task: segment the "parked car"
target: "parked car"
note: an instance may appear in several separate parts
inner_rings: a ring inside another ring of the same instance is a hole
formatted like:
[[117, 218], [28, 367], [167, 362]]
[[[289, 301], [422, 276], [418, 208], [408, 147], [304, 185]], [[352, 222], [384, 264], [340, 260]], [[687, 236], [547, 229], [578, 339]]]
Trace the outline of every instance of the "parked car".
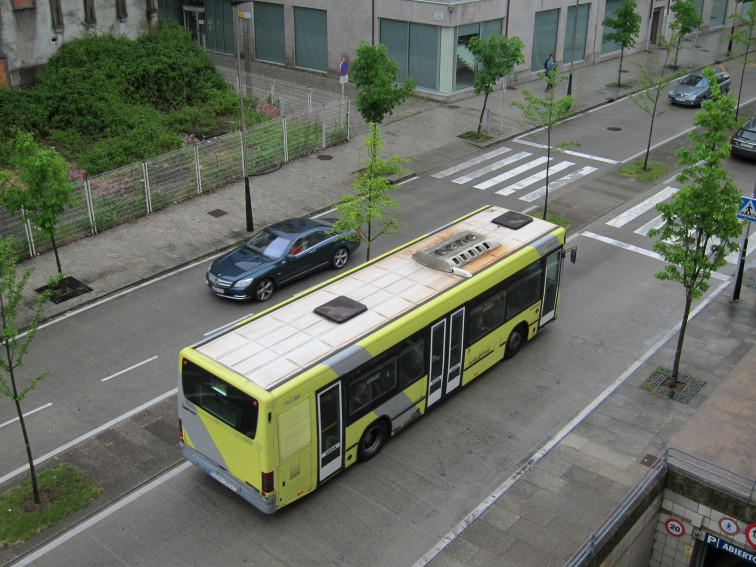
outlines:
[[262, 301], [269, 299], [277, 287], [330, 266], [336, 269], [344, 267], [350, 256], [359, 246], [357, 231], [330, 233], [336, 219], [294, 218], [275, 223], [247, 238], [242, 245], [214, 261], [209, 268], [206, 275], [207, 284], [214, 293], [222, 297], [239, 300], [254, 299]]
[[752, 158], [756, 158], [756, 115], [747, 121], [731, 138], [731, 154]]
[[[708, 80], [701, 71], [697, 71], [690, 74], [680, 80], [679, 84], [670, 91], [668, 97], [670, 102], [681, 105], [700, 106], [705, 99], [711, 98], [711, 90]], [[716, 79], [719, 86], [721, 95], [727, 94], [731, 88], [731, 80], [728, 74], [724, 71], [720, 70], [715, 70]]]

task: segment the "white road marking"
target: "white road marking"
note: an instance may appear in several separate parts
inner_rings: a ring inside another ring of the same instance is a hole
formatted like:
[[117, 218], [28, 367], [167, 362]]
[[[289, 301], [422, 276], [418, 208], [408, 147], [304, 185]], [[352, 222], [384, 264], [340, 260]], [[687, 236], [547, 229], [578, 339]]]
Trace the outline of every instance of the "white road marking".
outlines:
[[[501, 195], [509, 195], [520, 189], [527, 187], [532, 184], [545, 178], [547, 173], [545, 169], [526, 178], [495, 192]], [[574, 162], [564, 161], [549, 167], [549, 174], [557, 173], [574, 165]]]
[[[56, 456], [66, 450], [86, 440], [91, 438], [117, 424], [169, 397], [177, 394], [177, 388], [175, 388], [135, 408], [124, 414], [109, 421], [104, 424], [40, 457], [34, 459], [34, 464], [38, 465]], [[27, 472], [29, 469], [28, 463], [5, 475], [0, 478], [0, 485], [11, 479], [19, 474]]]
[[476, 170], [468, 174], [452, 180], [453, 183], [460, 184], [466, 183], [491, 172], [495, 171], [531, 155], [529, 152], [520, 152], [498, 161], [485, 167]]
[[516, 176], [526, 171], [534, 168], [546, 163], [548, 158], [544, 156], [542, 156], [505, 172], [486, 181], [474, 186], [475, 188], [483, 190], [487, 189]]
[[[668, 329], [658, 341], [580, 412], [549, 441], [529, 458], [525, 464], [496, 489], [480, 504], [449, 532], [432, 548], [415, 563], [413, 567], [425, 567], [472, 524], [479, 517], [485, 512], [500, 498], [521, 478], [541, 460], [585, 419], [595, 409], [619, 387], [639, 368], [649, 359], [673, 336], [678, 332], [680, 324], [676, 324], [672, 328]], [[691, 320], [729, 285], [729, 278], [692, 310], [688, 320]]]
[[657, 229], [663, 227], [664, 221], [662, 215], [659, 215], [653, 219], [634, 231], [633, 232], [640, 235], [644, 236], [648, 236], [648, 232], [652, 229]]
[[641, 214], [653, 208], [659, 203], [663, 202], [676, 193], [680, 189], [668, 186], [647, 199], [607, 222], [607, 225], [619, 228], [623, 226]]
[[436, 178], [443, 178], [478, 164], [509, 151], [511, 151], [511, 149], [507, 147], [502, 147], [451, 167], [431, 175]]
[[[39, 411], [47, 408], [53, 405], [51, 402], [39, 407], [29, 411], [30, 412], [23, 413], [23, 417], [25, 418]], [[19, 417], [16, 417], [1, 424], [0, 423], [0, 428], [4, 427], [12, 423], [19, 421]]]
[[[584, 167], [561, 178], [549, 183], [549, 191], [550, 193], [564, 186], [597, 170], [597, 167], [585, 166]], [[520, 199], [530, 203], [546, 194], [546, 187], [544, 186], [522, 197]]]
[[129, 367], [116, 373], [102, 379], [101, 378], [101, 382], [105, 382], [129, 371], [152, 361], [159, 357], [156, 355], [150, 358]]
[[[584, 153], [571, 150], [562, 150], [552, 147], [553, 152], [563, 153], [574, 156], [610, 164], [616, 164], [619, 162], [613, 159]], [[540, 148], [546, 150], [548, 149], [548, 145], [524, 140], [516, 137], [515, 141], [522, 144]]]

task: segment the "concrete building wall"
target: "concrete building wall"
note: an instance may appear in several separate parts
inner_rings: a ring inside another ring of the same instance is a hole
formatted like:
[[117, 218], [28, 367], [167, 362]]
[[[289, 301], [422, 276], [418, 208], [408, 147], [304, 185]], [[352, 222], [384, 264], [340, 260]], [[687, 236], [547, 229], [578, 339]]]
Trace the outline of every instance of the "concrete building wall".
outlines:
[[25, 0], [23, 8], [18, 8], [19, 2], [4, 1], [0, 7], [0, 59], [4, 59], [5, 72], [0, 81], [12, 87], [22, 87], [33, 83], [41, 73], [48, 60], [63, 43], [92, 31], [103, 33], [123, 34], [133, 38], [148, 30], [148, 2], [144, 0], [125, 0], [127, 17], [121, 20], [117, 17], [115, 0], [92, 0], [96, 22], [92, 25], [85, 25], [84, 0], [59, 0], [61, 20], [58, 26], [53, 26], [53, 15], [51, 9], [55, 3], [48, 0]]
[[651, 503], [622, 539], [602, 561], [602, 565], [617, 567], [637, 567], [648, 564], [656, 533], [657, 521], [663, 497], [660, 493]]

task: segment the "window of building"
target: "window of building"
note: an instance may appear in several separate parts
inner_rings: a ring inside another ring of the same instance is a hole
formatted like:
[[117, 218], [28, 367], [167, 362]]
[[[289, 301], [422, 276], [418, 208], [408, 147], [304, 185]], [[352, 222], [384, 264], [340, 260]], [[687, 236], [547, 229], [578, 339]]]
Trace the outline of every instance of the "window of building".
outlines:
[[60, 2], [60, 0], [50, 0], [51, 23], [52, 27], [55, 32], [59, 33], [63, 31], [63, 17]]
[[254, 29], [255, 55], [256, 59], [275, 63], [284, 64], [285, 60], [284, 14], [282, 5], [263, 2], [254, 2], [253, 6], [254, 12]]
[[[568, 6], [563, 59], [562, 57], [563, 62], [568, 63], [585, 59], [585, 50], [590, 9], [590, 4], [579, 4], [577, 12], [577, 23], [575, 17], [576, 11], [575, 6]], [[574, 50], [574, 60], [573, 57], [573, 48]]]
[[95, 13], [94, 0], [84, 0], [84, 20], [87, 25], [92, 26], [96, 24], [96, 17]]
[[127, 5], [126, 0], [116, 0], [116, 12], [118, 20], [122, 22], [126, 21], [128, 16], [127, 9]]
[[484, 22], [464, 25], [456, 27], [456, 34], [457, 38], [456, 42], [455, 59], [456, 64], [454, 78], [454, 84], [453, 89], [457, 90], [470, 87], [474, 85], [474, 81], [476, 68], [475, 58], [470, 51], [468, 45], [472, 38], [479, 37], [484, 39], [492, 35], [501, 35], [502, 20], [493, 20]]
[[[601, 53], [605, 54], [621, 50], [621, 44], [616, 41], [608, 41], [602, 37]], [[614, 18], [615, 16], [621, 0], [606, 0], [604, 18], [609, 17]], [[613, 29], [602, 25], [603, 32], [603, 36], [615, 30]]]
[[710, 27], [714, 27], [724, 25], [726, 21], [727, 0], [714, 0], [712, 4], [710, 22]]
[[559, 8], [555, 9], [536, 12], [535, 16], [534, 25], [533, 44], [531, 62], [531, 71], [540, 71], [544, 69], [544, 64], [550, 54], [555, 54], [558, 30], [559, 12]]
[[295, 66], [320, 71], [328, 71], [327, 11], [323, 10], [295, 7], [294, 11], [295, 27]]
[[416, 81], [418, 87], [434, 90], [438, 90], [439, 30], [437, 26], [407, 22], [387, 20], [381, 20], [381, 42], [388, 47], [388, 56], [396, 59], [399, 63], [399, 71], [397, 75], [397, 81], [402, 82], [408, 77], [413, 77]]

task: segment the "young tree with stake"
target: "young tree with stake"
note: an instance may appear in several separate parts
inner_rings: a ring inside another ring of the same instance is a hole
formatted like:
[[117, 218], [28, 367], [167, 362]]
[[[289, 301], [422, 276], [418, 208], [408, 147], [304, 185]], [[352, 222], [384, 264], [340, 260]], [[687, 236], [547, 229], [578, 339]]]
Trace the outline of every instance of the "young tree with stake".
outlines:
[[613, 28], [614, 31], [604, 34], [604, 40], [618, 42], [621, 47], [617, 86], [621, 88], [621, 76], [623, 64], [624, 50], [635, 47], [635, 40], [638, 36], [640, 31], [641, 16], [637, 12], [637, 5], [636, 0], [622, 0], [618, 6], [616, 11], [613, 17], [606, 17], [603, 21], [603, 26]]

